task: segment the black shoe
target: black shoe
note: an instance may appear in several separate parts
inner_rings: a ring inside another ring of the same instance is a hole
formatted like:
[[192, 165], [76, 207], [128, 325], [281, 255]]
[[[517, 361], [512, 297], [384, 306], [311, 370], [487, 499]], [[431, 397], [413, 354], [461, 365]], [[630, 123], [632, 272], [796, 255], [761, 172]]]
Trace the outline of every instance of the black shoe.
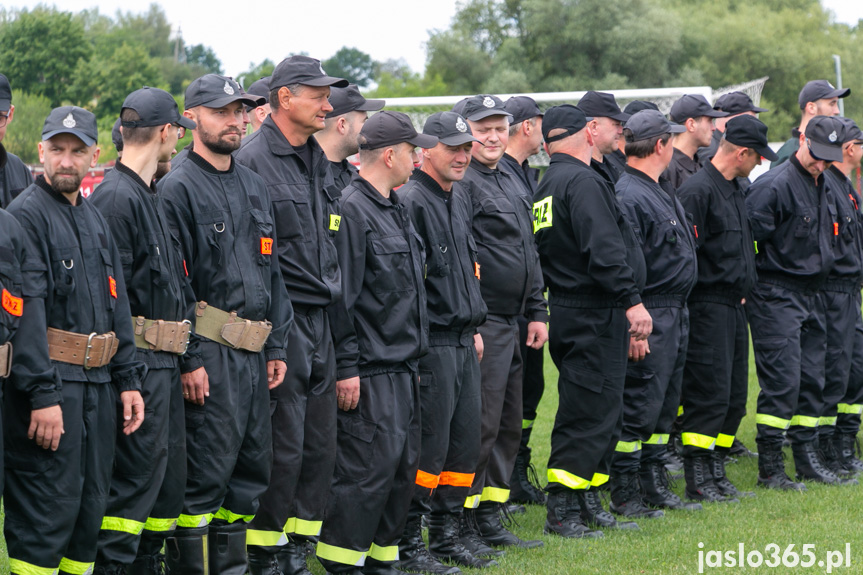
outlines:
[[748, 449], [739, 439], [735, 437], [733, 441], [732, 445], [729, 449], [729, 454], [737, 458], [744, 457], [752, 458], [757, 457], [759, 454]]
[[699, 502], [716, 502], [739, 503], [738, 499], [723, 495], [714, 483], [711, 471], [712, 452], [703, 449], [700, 453], [684, 456], [684, 470], [686, 485], [685, 494], [688, 499]]
[[511, 478], [510, 502], [525, 504], [532, 504], [541, 505], [545, 503], [546, 497], [540, 486], [539, 480], [535, 468], [530, 461], [530, 451], [528, 448], [524, 454], [520, 452], [516, 459], [515, 466]]
[[205, 567], [207, 563], [209, 528], [205, 526], [197, 528], [177, 528], [172, 536], [167, 538], [165, 544], [167, 565], [170, 572], [185, 575], [206, 575]]
[[668, 470], [659, 462], [643, 463], [639, 471], [643, 502], [649, 506], [661, 509], [699, 511], [703, 509], [702, 504], [695, 502], [684, 502], [671, 490]]
[[807, 491], [805, 484], [792, 481], [785, 472], [784, 455], [780, 446], [759, 445], [759, 450], [758, 463], [759, 471], [756, 486], [771, 489], [791, 491]]
[[722, 495], [730, 498], [751, 497], [755, 497], [755, 493], [740, 491], [727, 477], [725, 469], [725, 457], [723, 453], [714, 451], [711, 456], [710, 465], [710, 469], [714, 484]]
[[461, 572], [458, 568], [445, 565], [430, 554], [423, 540], [422, 533], [421, 520], [419, 516], [410, 516], [407, 522], [399, 546], [399, 568], [410, 573], [425, 573], [433, 575], [454, 575]]
[[395, 566], [395, 562], [383, 562], [371, 558], [367, 558], [365, 564], [361, 570], [364, 575], [408, 575], [406, 572], [402, 571]]
[[246, 575], [248, 568], [246, 542], [246, 524], [240, 520], [234, 523], [211, 523], [209, 527], [208, 543], [209, 555], [209, 575]]
[[613, 515], [603, 508], [600, 496], [598, 492], [592, 488], [585, 490], [578, 490], [577, 495], [579, 500], [581, 516], [585, 523], [592, 527], [604, 529], [618, 529], [635, 530], [639, 529], [637, 524], [630, 521], [618, 522]]
[[854, 435], [846, 434], [842, 434], [837, 431], [833, 439], [835, 448], [843, 462], [845, 468], [851, 470], [856, 474], [863, 472], [863, 462], [856, 456], [860, 453], [859, 445]]
[[610, 510], [619, 515], [629, 518], [657, 518], [665, 516], [662, 510], [647, 508], [642, 498], [641, 490], [637, 473], [621, 473], [612, 476], [610, 482], [611, 495]]
[[501, 557], [505, 555], [505, 551], [495, 549], [487, 544], [480, 535], [476, 523], [475, 510], [471, 509], [465, 509], [459, 519], [459, 540], [473, 556], [481, 558], [490, 558]]
[[285, 575], [280, 567], [277, 555], [255, 546], [248, 546], [249, 575]]
[[841, 478], [849, 478], [854, 476], [854, 471], [845, 465], [845, 459], [840, 456], [840, 452], [836, 448], [833, 440], [833, 436], [820, 435], [818, 442], [821, 457], [823, 464]]
[[523, 540], [508, 530], [502, 521], [501, 515], [505, 513], [505, 506], [497, 503], [481, 503], [475, 511], [476, 519], [480, 537], [490, 545], [507, 547], [512, 546], [526, 548], [534, 548], [541, 547], [545, 544], [540, 540]]
[[547, 509], [547, 518], [544, 529], [545, 534], [555, 534], [568, 538], [599, 538], [605, 535], [600, 531], [590, 529], [585, 523], [580, 512], [580, 506], [577, 494], [572, 490], [568, 490], [549, 494], [546, 505]]
[[280, 570], [286, 575], [313, 575], [308, 568], [307, 559], [308, 555], [306, 542], [290, 539], [288, 543], [280, 548], [276, 555], [276, 557]]
[[845, 479], [838, 476], [824, 464], [821, 453], [818, 449], [815, 441], [802, 443], [795, 442], [792, 447], [792, 451], [795, 464], [796, 476], [797, 480], [806, 479], [820, 483], [831, 485], [856, 485], [860, 483], [855, 479]]
[[449, 561], [465, 567], [478, 568], [492, 567], [499, 565], [496, 561], [475, 556], [462, 544], [459, 535], [460, 516], [450, 513], [432, 513], [429, 518], [429, 552], [433, 557]]

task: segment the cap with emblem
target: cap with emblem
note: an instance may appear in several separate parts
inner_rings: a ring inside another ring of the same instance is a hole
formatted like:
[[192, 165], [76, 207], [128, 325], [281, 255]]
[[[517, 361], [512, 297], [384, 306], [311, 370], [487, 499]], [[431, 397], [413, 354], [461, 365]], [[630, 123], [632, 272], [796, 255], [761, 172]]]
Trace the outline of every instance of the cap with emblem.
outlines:
[[445, 111], [435, 113], [428, 117], [423, 129], [424, 134], [437, 137], [440, 143], [449, 146], [458, 146], [470, 142], [480, 141], [472, 136], [472, 132], [468, 124], [462, 116], [455, 112]]
[[851, 89], [837, 89], [828, 80], [814, 80], [809, 82], [804, 86], [799, 94], [798, 103], [801, 110], [805, 108], [808, 102], [815, 102], [821, 99], [840, 98], [844, 98], [850, 95]]
[[98, 131], [95, 114], [76, 106], [64, 106], [53, 109], [45, 120], [42, 132], [42, 140], [46, 141], [57, 135], [66, 133], [74, 135], [80, 139], [86, 146], [93, 146], [98, 140]]
[[771, 161], [775, 161], [778, 157], [776, 153], [768, 146], [768, 127], [756, 117], [748, 115], [741, 115], [732, 118], [726, 123], [724, 137], [728, 142], [740, 146], [753, 149], [763, 157]]
[[488, 117], [499, 115], [511, 118], [512, 114], [508, 112], [502, 100], [494, 95], [482, 94], [470, 97], [456, 104], [452, 111], [459, 113], [470, 121], [478, 121]]
[[7, 112], [11, 107], [11, 102], [12, 96], [10, 83], [5, 75], [0, 74], [0, 111]]
[[810, 120], [805, 129], [805, 134], [810, 154], [817, 160], [832, 162], [841, 162], [843, 158], [842, 144], [844, 143], [841, 136], [845, 130], [845, 126], [838, 118], [827, 116], [816, 116]]
[[361, 129], [360, 134], [365, 141], [360, 145], [360, 149], [367, 150], [379, 149], [405, 142], [415, 146], [427, 149], [436, 146], [438, 142], [438, 137], [418, 133], [407, 115], [401, 112], [387, 111], [381, 111], [367, 120]]
[[[593, 118], [585, 116], [583, 111], [575, 106], [568, 104], [552, 107], [546, 110], [543, 120], [542, 129], [543, 138], [547, 144], [565, 138], [582, 130]], [[549, 133], [557, 129], [564, 129], [565, 132], [549, 137]]]
[[608, 93], [592, 91], [588, 91], [580, 100], [577, 106], [580, 109], [588, 116], [595, 117], [607, 117], [621, 122], [625, 122], [629, 119], [630, 115], [621, 111], [612, 93]]
[[844, 133], [840, 139], [843, 143], [854, 142], [859, 143], [863, 142], [863, 133], [854, 120], [846, 117], [836, 117], [843, 125], [845, 129]]
[[298, 84], [317, 87], [332, 86], [344, 88], [349, 85], [348, 80], [328, 76], [324, 70], [319, 60], [303, 55], [295, 55], [282, 60], [276, 67], [270, 81], [270, 88], [273, 89]]
[[753, 102], [749, 96], [743, 92], [735, 91], [721, 95], [715, 102], [713, 108], [727, 113], [730, 115], [735, 115], [750, 112], [760, 113], [769, 111], [769, 110], [755, 106]]
[[333, 109], [326, 117], [331, 118], [345, 114], [352, 111], [363, 111], [367, 112], [380, 110], [385, 106], [385, 101], [381, 99], [367, 99], [362, 96], [356, 84], [349, 84], [346, 88], [333, 87], [330, 92], [329, 101]]
[[135, 111], [141, 119], [134, 121], [122, 121], [122, 126], [127, 128], [159, 126], [167, 124], [175, 124], [188, 129], [195, 129], [195, 122], [181, 115], [175, 100], [171, 94], [163, 90], [146, 86], [129, 94], [124, 101], [121, 110], [121, 116], [123, 110], [130, 109]]
[[236, 101], [252, 106], [257, 106], [263, 103], [264, 99], [260, 97], [243, 92], [238, 83], [231, 78], [215, 74], [207, 74], [193, 81], [186, 89], [184, 104], [186, 110], [199, 106], [204, 106], [210, 108], [220, 108]]
[[644, 110], [650, 109], [651, 110], [659, 110], [658, 106], [652, 102], [640, 100], [633, 100], [627, 104], [623, 110], [625, 114], [633, 115], [638, 112]]
[[646, 109], [633, 114], [626, 123], [625, 128], [631, 132], [631, 140], [628, 136], [627, 141], [635, 142], [646, 140], [669, 133], [674, 134], [681, 133], [687, 130], [684, 126], [670, 122], [660, 111], [651, 109]]
[[527, 96], [513, 96], [506, 101], [503, 108], [512, 115], [511, 123], [514, 124], [520, 123], [533, 118], [543, 116], [535, 100]]
[[708, 117], [713, 118], [721, 118], [730, 115], [726, 112], [716, 110], [709, 104], [704, 96], [699, 94], [686, 94], [673, 103], [669, 116], [672, 121], [681, 123], [690, 118]]

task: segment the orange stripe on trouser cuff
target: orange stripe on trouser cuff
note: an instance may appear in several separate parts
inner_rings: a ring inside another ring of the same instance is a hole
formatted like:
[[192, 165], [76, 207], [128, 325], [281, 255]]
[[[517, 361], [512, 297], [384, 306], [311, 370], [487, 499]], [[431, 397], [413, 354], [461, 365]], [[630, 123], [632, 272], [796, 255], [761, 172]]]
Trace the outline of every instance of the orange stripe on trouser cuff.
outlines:
[[435, 475], [425, 472], [421, 470], [417, 470], [416, 480], [416, 484], [423, 487], [430, 489], [435, 489], [438, 485], [440, 481], [441, 477], [439, 475]]
[[440, 485], [446, 485], [458, 487], [470, 487], [474, 479], [475, 473], [442, 472], [440, 476]]

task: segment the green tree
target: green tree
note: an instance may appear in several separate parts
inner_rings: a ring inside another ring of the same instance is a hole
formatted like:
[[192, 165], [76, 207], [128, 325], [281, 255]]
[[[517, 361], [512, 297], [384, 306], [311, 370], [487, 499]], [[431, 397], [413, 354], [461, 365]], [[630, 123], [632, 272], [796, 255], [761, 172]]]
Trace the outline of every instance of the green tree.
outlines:
[[261, 78], [272, 75], [275, 65], [270, 59], [266, 59], [258, 64], [250, 63], [248, 70], [238, 75], [236, 79], [244, 88], [248, 88], [251, 84]]
[[422, 75], [413, 72], [403, 59], [397, 60], [390, 59], [380, 64], [380, 72], [376, 79], [377, 85], [376, 89], [371, 92], [370, 97], [380, 98], [385, 97], [399, 97], [434, 96], [451, 94], [452, 90], [439, 76], [426, 74]]
[[9, 124], [2, 144], [8, 151], [17, 155], [27, 164], [39, 164], [37, 143], [41, 140], [41, 135], [44, 122], [53, 107], [51, 102], [46, 96], [29, 94], [17, 89], [12, 90], [12, 101], [15, 107], [14, 118]]
[[203, 74], [209, 73], [222, 74], [222, 63], [211, 48], [198, 43], [197, 45], [185, 47], [185, 60], [188, 65], [198, 67], [202, 70]]
[[344, 78], [361, 87], [366, 87], [372, 82], [376, 74], [377, 64], [369, 55], [355, 48], [347, 47], [342, 47], [331, 57], [322, 62], [322, 66], [328, 75]]

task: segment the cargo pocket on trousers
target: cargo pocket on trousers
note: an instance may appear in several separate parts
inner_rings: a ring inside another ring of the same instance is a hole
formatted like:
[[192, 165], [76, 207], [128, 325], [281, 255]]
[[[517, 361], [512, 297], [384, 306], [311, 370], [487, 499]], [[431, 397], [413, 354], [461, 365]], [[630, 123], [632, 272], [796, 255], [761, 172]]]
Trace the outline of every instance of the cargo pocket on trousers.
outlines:
[[718, 375], [714, 366], [715, 346], [690, 345], [687, 351], [686, 362], [686, 394], [691, 396], [708, 397], [716, 393], [719, 388], [714, 383]]
[[368, 465], [372, 463], [373, 450], [377, 427], [375, 423], [360, 418], [356, 416], [346, 415], [338, 413], [338, 449], [336, 463], [335, 474], [352, 482], [357, 482], [366, 476]]
[[[559, 421], [566, 423], [571, 422], [576, 423], [580, 426], [601, 426], [609, 412], [614, 411], [619, 413], [621, 401], [619, 394], [604, 393], [612, 383], [606, 375], [583, 366], [577, 363], [564, 361], [561, 366], [560, 375], [563, 384], [559, 385], [560, 395], [560, 404], [565, 409], [559, 409], [557, 417]], [[572, 409], [565, 408], [570, 405]]]
[[[122, 425], [118, 425], [114, 467], [114, 473], [123, 477], [148, 477], [152, 472], [154, 460], [160, 455], [156, 451], [156, 440], [159, 430], [156, 426], [155, 411], [151, 409], [145, 408], [145, 416], [140, 428], [134, 433], [128, 436], [123, 433]], [[123, 422], [123, 406], [119, 403], [117, 417], [118, 422]]]
[[759, 377], [759, 384], [763, 391], [772, 394], [787, 394], [789, 385], [788, 376], [789, 370], [800, 371], [799, 359], [794, 366], [788, 359], [789, 338], [781, 337], [770, 337], [766, 338], [753, 339], [753, 349]]

